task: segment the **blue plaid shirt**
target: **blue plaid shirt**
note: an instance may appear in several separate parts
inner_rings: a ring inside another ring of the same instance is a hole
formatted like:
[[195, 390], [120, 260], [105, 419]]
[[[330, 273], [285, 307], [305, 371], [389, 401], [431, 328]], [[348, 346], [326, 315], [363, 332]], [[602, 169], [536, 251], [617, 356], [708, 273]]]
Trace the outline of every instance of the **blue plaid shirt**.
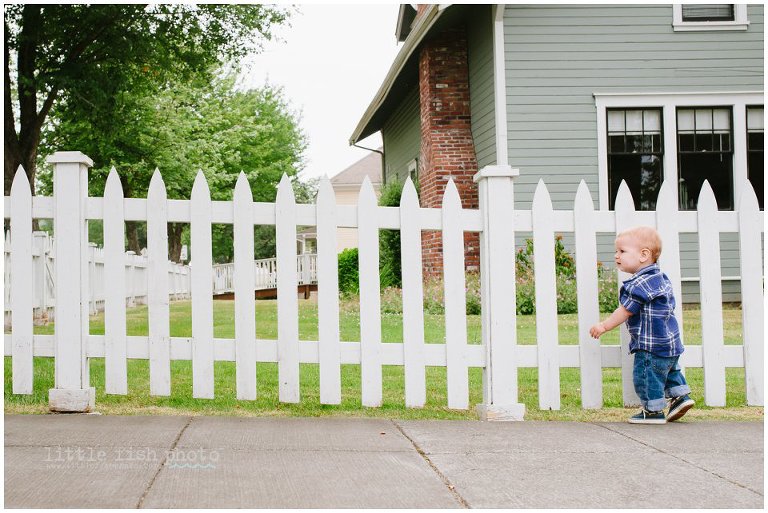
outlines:
[[633, 314], [626, 322], [631, 338], [629, 348], [631, 353], [641, 350], [660, 356], [668, 357], [680, 355], [684, 350], [681, 339], [678, 323], [674, 315], [675, 302], [672, 285], [669, 279], [660, 269], [656, 263], [641, 269], [621, 285], [619, 296], [620, 303]]

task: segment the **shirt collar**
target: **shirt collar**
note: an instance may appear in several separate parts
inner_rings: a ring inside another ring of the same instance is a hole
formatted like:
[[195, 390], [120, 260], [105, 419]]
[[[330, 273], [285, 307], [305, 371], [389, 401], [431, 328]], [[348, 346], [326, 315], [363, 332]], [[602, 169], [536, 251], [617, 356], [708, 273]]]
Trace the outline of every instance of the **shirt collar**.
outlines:
[[660, 271], [660, 269], [657, 263], [654, 263], [650, 265], [641, 269], [635, 273], [632, 277], [633, 278], [637, 277], [644, 274], [654, 272], [652, 273], [656, 273]]

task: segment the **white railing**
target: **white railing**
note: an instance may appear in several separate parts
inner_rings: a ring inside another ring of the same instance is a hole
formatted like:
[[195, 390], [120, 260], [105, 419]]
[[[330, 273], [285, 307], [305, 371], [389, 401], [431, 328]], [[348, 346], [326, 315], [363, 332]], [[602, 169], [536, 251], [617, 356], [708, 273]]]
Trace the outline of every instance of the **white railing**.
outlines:
[[[277, 258], [254, 260], [254, 290], [277, 289]], [[213, 264], [213, 291], [214, 295], [234, 292], [234, 263]], [[296, 257], [297, 285], [317, 285], [317, 254], [303, 254]]]
[[[245, 174], [237, 180], [233, 201], [212, 202], [204, 175], [198, 173], [189, 201], [167, 200], [159, 171], [152, 179], [147, 199], [123, 199], [119, 177], [113, 170], [107, 182], [104, 199], [83, 197], [90, 159], [77, 152], [59, 152], [48, 160], [54, 165], [56, 199], [30, 196], [25, 173], [17, 173], [4, 214], [12, 220], [12, 334], [5, 335], [5, 354], [13, 359], [13, 393], [32, 394], [32, 356], [56, 356], [56, 388], [49, 390], [50, 409], [83, 411], [93, 407], [94, 390], [88, 385], [87, 358], [105, 358], [106, 393], [127, 394], [127, 357], [149, 359], [151, 395], [170, 396], [170, 361], [192, 360], [194, 398], [214, 398], [214, 361], [235, 361], [237, 398], [256, 398], [256, 361], [278, 363], [280, 402], [300, 402], [299, 369], [301, 363], [319, 363], [321, 404], [338, 404], [341, 400], [341, 364], [360, 364], [362, 405], [382, 405], [382, 365], [404, 365], [406, 407], [420, 407], [426, 403], [425, 366], [447, 367], [447, 406], [462, 409], [469, 408], [468, 367], [484, 369], [482, 411], [485, 418], [522, 419], [525, 407], [519, 403], [517, 377], [519, 367], [538, 367], [540, 409], [560, 408], [560, 368], [580, 367], [583, 408], [602, 407], [602, 368], [621, 367], [625, 405], [639, 404], [631, 380], [632, 356], [627, 353], [628, 333], [622, 328], [620, 346], [602, 345], [588, 336], [589, 327], [599, 320], [596, 245], [597, 233], [616, 233], [637, 224], [658, 227], [665, 247], [660, 265], [669, 276], [679, 298], [681, 289], [679, 234], [698, 233], [701, 286], [702, 345], [688, 345], [680, 361], [682, 366], [704, 368], [704, 402], [710, 406], [725, 406], [726, 367], [744, 368], [747, 404], [763, 405], [763, 291], [761, 241], [764, 221], [751, 185], [744, 183], [736, 212], [718, 211], [713, 191], [706, 182], [700, 194], [697, 211], [679, 213], [673, 187], [662, 185], [655, 212], [635, 212], [627, 185], [621, 186], [614, 211], [597, 211], [585, 182], [580, 183], [573, 210], [553, 211], [547, 188], [540, 182], [530, 211], [514, 209], [513, 181], [518, 172], [506, 166], [488, 166], [477, 174], [480, 210], [463, 209], [453, 180], [448, 183], [441, 208], [420, 208], [413, 184], [407, 180], [400, 207], [379, 207], [370, 181], [363, 182], [357, 206], [337, 205], [329, 180], [321, 181], [316, 205], [296, 205], [290, 180], [283, 176], [275, 203], [254, 203]], [[54, 218], [57, 237], [56, 265], [57, 319], [55, 336], [32, 335], [33, 299], [27, 280], [33, 264], [31, 218]], [[192, 338], [169, 337], [167, 259], [152, 259], [152, 255], [167, 255], [166, 223], [190, 223], [193, 267], [191, 272]], [[129, 279], [122, 261], [125, 219], [147, 222], [149, 258], [147, 263], [149, 336], [125, 336], [125, 291]], [[277, 340], [256, 339], [253, 286], [257, 273], [252, 258], [254, 224], [276, 225], [278, 322]], [[402, 231], [403, 343], [382, 343], [379, 278], [379, 229]], [[213, 276], [211, 230], [213, 224], [234, 224], [233, 286], [235, 299], [235, 339], [213, 339]], [[445, 344], [424, 344], [421, 236], [422, 229], [442, 231], [446, 335]], [[357, 228], [359, 234], [360, 342], [340, 342], [336, 227]], [[578, 345], [559, 345], [552, 242], [556, 232], [574, 234], [578, 301]], [[296, 258], [296, 226], [317, 226], [318, 341], [299, 341]], [[537, 345], [516, 344], [514, 240], [516, 231], [534, 232]], [[725, 346], [723, 336], [719, 233], [739, 232], [740, 248], [743, 344]], [[105, 292], [105, 336], [88, 335], [83, 328], [88, 313], [81, 300], [87, 293], [87, 219], [104, 219], [104, 271], [112, 285]], [[481, 262], [482, 345], [467, 344], [463, 233], [480, 232]], [[679, 306], [675, 313], [681, 324], [684, 313]]]
[[[55, 320], [55, 240], [46, 232], [41, 231], [32, 233], [32, 271], [26, 286], [30, 287], [33, 297], [33, 316], [35, 323], [44, 323]], [[147, 257], [128, 250], [124, 255], [127, 281], [126, 294], [126, 306], [130, 307], [146, 303], [147, 293], [147, 281], [146, 277]], [[94, 314], [104, 310], [106, 282], [104, 268], [104, 250], [91, 242], [88, 247], [89, 290], [88, 297], [89, 313]], [[169, 261], [169, 300], [189, 299], [189, 270], [187, 266]], [[4, 318], [6, 328], [11, 326], [11, 240], [9, 231], [5, 236], [4, 253]]]

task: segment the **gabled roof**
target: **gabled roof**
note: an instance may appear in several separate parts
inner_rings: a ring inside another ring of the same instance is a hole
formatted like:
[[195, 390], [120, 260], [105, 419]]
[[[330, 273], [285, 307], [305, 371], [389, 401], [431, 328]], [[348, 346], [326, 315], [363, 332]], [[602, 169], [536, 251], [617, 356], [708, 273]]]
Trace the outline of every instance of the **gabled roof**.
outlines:
[[355, 186], [359, 187], [362, 183], [366, 175], [374, 186], [382, 183], [382, 158], [380, 154], [372, 151], [371, 153], [342, 171], [330, 179], [332, 186]]
[[420, 15], [416, 17], [403, 45], [398, 53], [378, 91], [351, 136], [349, 141], [351, 145], [379, 130], [384, 122], [390, 110], [394, 108], [408, 91], [414, 86], [418, 84], [418, 50], [423, 40], [436, 25], [451, 4], [445, 4], [441, 5], [431, 4]]

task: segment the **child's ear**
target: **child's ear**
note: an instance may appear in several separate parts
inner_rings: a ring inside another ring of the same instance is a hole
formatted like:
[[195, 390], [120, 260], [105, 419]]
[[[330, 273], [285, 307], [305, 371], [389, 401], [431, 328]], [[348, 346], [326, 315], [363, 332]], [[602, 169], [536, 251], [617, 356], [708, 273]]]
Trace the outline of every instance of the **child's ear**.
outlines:
[[651, 258], [652, 254], [650, 249], [646, 248], [643, 248], [640, 253], [640, 260], [644, 262]]

